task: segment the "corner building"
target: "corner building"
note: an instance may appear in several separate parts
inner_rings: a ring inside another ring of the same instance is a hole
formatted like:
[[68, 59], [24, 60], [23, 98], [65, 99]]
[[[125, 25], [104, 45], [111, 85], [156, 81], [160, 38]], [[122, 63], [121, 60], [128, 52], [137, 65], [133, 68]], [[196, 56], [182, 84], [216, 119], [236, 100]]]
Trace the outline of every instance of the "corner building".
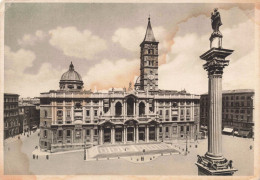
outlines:
[[142, 143], [169, 141], [180, 139], [196, 139], [199, 133], [199, 102], [200, 96], [190, 94], [185, 91], [161, 90], [158, 89], [158, 43], [155, 39], [149, 17], [145, 38], [141, 44], [140, 71], [140, 77], [137, 79], [133, 89], [114, 90], [114, 88], [106, 93], [96, 92], [89, 90], [83, 90], [83, 82], [79, 73], [74, 70], [74, 65], [71, 63], [68, 71], [63, 74], [60, 81], [60, 90], [52, 91], [45, 93], [41, 93], [40, 100], [40, 126], [41, 130], [40, 135], [40, 149], [54, 152], [75, 149], [80, 149], [86, 146], [109, 144]]

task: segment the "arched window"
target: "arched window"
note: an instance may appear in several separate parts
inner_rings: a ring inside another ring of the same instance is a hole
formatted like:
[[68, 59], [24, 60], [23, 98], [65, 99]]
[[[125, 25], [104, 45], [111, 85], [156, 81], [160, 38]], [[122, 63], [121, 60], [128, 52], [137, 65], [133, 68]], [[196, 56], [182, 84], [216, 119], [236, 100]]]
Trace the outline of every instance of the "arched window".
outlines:
[[115, 106], [115, 114], [116, 116], [120, 116], [122, 113], [122, 106], [120, 102], [117, 102]]
[[141, 116], [145, 114], [145, 104], [142, 102], [140, 102], [139, 105], [139, 115]]

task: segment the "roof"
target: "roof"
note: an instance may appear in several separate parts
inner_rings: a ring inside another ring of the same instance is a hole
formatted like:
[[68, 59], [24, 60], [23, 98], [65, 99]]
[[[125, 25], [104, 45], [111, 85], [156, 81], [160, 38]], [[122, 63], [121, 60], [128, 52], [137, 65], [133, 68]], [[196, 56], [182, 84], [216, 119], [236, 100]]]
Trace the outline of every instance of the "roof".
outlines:
[[4, 93], [4, 96], [19, 96], [19, 94], [9, 93]]
[[146, 32], [144, 40], [146, 42], [156, 42], [156, 40], [154, 36], [150, 20], [150, 16], [148, 19], [148, 23]]
[[64, 73], [61, 77], [61, 81], [82, 81], [82, 79], [79, 73], [74, 70], [74, 65], [72, 63], [71, 61], [71, 63], [68, 71]]
[[[233, 90], [224, 90], [223, 89], [222, 94], [235, 94], [238, 93], [236, 94], [241, 93], [254, 93], [254, 89], [237, 89]], [[203, 93], [205, 94], [200, 94], [203, 95], [208, 95], [208, 93]]]

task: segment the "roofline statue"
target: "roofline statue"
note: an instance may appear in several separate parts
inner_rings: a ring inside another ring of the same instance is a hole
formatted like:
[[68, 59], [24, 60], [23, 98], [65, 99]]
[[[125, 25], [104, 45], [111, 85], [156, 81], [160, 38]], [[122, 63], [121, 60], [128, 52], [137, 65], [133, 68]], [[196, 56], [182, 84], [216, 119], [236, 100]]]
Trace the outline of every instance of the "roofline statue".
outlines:
[[212, 32], [210, 39], [211, 43], [211, 48], [212, 46], [212, 41], [216, 38], [218, 38], [219, 42], [218, 43], [218, 48], [221, 48], [222, 46], [222, 36], [223, 38], [221, 31], [220, 33], [219, 27], [222, 25], [220, 13], [218, 12], [218, 8], [215, 8], [213, 12], [211, 14], [211, 25], [213, 30], [213, 34]]

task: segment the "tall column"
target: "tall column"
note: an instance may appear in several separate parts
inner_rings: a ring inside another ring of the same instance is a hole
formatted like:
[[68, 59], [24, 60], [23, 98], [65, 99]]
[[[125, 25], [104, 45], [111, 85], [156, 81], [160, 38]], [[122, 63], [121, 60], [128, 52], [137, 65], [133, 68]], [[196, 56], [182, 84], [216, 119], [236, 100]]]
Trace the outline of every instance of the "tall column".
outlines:
[[135, 117], [136, 113], [136, 101], [134, 99], [134, 103], [133, 107], [134, 106], [133, 114]]
[[156, 128], [156, 141], [159, 141], [159, 125], [157, 125]]
[[115, 127], [113, 125], [112, 129], [112, 133], [111, 136], [112, 134], [111, 141], [113, 145], [115, 142]]
[[136, 129], [136, 143], [140, 142], [139, 141], [139, 126], [137, 124]]
[[90, 142], [93, 143], [94, 141], [94, 129], [90, 129], [90, 134], [91, 138], [90, 136]]
[[137, 99], [136, 104], [136, 115], [138, 118], [139, 114], [139, 101]]
[[125, 144], [127, 141], [127, 127], [125, 127]]
[[122, 135], [121, 140], [124, 144], [124, 127], [122, 127]]
[[149, 142], [149, 126], [147, 124], [146, 129], [146, 137], [145, 135], [146, 142]]
[[136, 131], [136, 127], [134, 125], [134, 130], [133, 134], [134, 138], [133, 136], [133, 141], [136, 142], [136, 133], [135, 135]]
[[100, 132], [100, 145], [104, 144], [103, 143], [103, 133], [104, 135], [103, 131], [103, 127], [101, 127]]
[[113, 143], [113, 130], [111, 126], [110, 131], [110, 141], [112, 145]]
[[65, 101], [63, 101], [63, 115], [62, 113], [63, 117], [63, 124], [65, 124], [67, 114], [66, 116], [66, 114]]
[[149, 115], [149, 101], [147, 99], [146, 101], [145, 105], [146, 103], [145, 108], [145, 115]]
[[208, 150], [207, 155], [217, 157], [222, 157], [222, 106], [222, 79], [221, 75], [217, 75], [213, 74], [209, 76], [209, 113], [208, 111], [209, 117], [209, 122], [208, 129], [209, 127], [208, 134]]
[[[219, 29], [219, 24], [220, 15], [216, 8], [211, 18], [212, 19], [212, 26], [217, 24], [217, 27], [213, 29], [210, 39], [210, 49], [199, 57], [207, 62], [203, 66], [208, 73], [208, 100], [209, 106], [208, 115], [208, 150], [204, 156], [198, 156], [198, 160], [196, 164], [198, 168], [198, 175], [232, 175], [237, 170], [232, 167], [232, 162], [223, 157], [222, 152], [222, 79], [223, 71], [224, 67], [229, 65], [229, 60], [224, 59], [231, 54], [232, 54], [233, 50], [225, 49], [222, 48], [222, 35]], [[219, 18], [213, 19], [215, 14], [218, 14]], [[217, 47], [212, 47], [212, 45], [217, 45], [213, 42], [218, 42]]]
[[90, 103], [91, 104], [90, 111], [90, 118], [92, 124], [94, 120], [94, 115], [93, 104], [93, 100], [91, 100]]

